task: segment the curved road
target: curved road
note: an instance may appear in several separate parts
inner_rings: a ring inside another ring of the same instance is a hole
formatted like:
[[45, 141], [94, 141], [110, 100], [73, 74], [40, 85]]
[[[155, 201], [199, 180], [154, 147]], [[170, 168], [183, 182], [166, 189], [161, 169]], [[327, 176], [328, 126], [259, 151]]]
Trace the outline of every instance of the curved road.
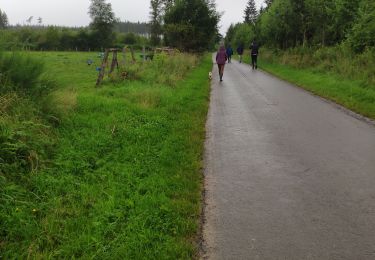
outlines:
[[335, 105], [261, 71], [252, 71], [249, 66], [235, 61], [225, 67], [224, 82], [218, 82], [218, 74], [216, 64], [213, 73], [211, 104], [207, 125], [206, 162], [205, 173], [206, 181], [206, 204], [204, 216], [202, 259], [283, 259], [287, 260], [314, 259], [375, 259], [375, 125], [358, 118], [347, 111]]

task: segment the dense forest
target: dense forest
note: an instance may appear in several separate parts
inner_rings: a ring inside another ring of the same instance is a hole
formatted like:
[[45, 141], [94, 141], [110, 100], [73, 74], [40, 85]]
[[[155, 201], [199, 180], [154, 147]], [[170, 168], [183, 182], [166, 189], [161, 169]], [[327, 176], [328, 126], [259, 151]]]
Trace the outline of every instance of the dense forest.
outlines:
[[255, 4], [254, 0], [250, 0], [246, 8], [245, 13], [244, 22], [231, 26], [228, 30], [226, 37], [226, 42], [236, 44], [242, 43], [247, 44], [252, 40], [256, 38], [261, 44], [274, 48], [285, 49], [296, 47], [317, 47], [332, 46], [343, 43], [347, 44], [356, 52], [362, 52], [367, 48], [373, 47], [375, 43], [375, 2], [371, 0], [275, 0], [266, 0], [266, 7], [261, 9], [259, 12], [254, 8]]

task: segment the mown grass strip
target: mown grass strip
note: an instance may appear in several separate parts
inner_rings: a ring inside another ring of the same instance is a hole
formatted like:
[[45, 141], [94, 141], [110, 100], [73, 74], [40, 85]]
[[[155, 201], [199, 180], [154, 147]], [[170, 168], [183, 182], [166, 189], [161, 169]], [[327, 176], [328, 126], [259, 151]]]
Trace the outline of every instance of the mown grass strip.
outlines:
[[[280, 78], [289, 82], [297, 85], [315, 94], [328, 99], [362, 115], [375, 119], [375, 88], [363, 86], [363, 82], [346, 79], [332, 73], [323, 73], [315, 71], [312, 69], [299, 69], [286, 65], [268, 62], [262, 59], [260, 55], [259, 64], [259, 68]], [[248, 55], [245, 58], [245, 62], [250, 64], [250, 59]]]

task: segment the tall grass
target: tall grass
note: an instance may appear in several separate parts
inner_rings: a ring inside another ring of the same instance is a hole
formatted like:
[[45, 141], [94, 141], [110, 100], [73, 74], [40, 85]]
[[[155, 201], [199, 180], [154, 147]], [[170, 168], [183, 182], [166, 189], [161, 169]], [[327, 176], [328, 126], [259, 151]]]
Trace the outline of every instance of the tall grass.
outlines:
[[307, 48], [297, 48], [286, 50], [286, 51], [262, 49], [261, 58], [268, 62], [282, 64], [291, 66], [295, 68], [310, 69], [317, 72], [324, 73], [331, 73], [339, 75], [343, 78], [352, 80], [361, 81], [362, 86], [367, 87], [375, 88], [375, 48], [370, 48], [359, 54], [353, 52], [349, 46], [343, 44], [333, 47], [326, 47], [313, 49]]
[[192, 259], [197, 251], [196, 236], [199, 223], [201, 191], [201, 164], [209, 91], [207, 72], [211, 70], [212, 64], [210, 56], [203, 58], [184, 56], [164, 58], [163, 67], [174, 76], [161, 74], [154, 70], [160, 69], [158, 62], [141, 64], [137, 73], [145, 75], [140, 79], [129, 79], [113, 84], [107, 80], [99, 89], [94, 87], [96, 76], [95, 68], [87, 66], [86, 59], [89, 54], [65, 53], [50, 53], [42, 55], [48, 64], [49, 71], [55, 74], [61, 88], [53, 94], [55, 101], [64, 96], [70, 99], [62, 107], [75, 107], [66, 111], [66, 115], [56, 130], [60, 137], [55, 148], [53, 162], [48, 168], [26, 175], [19, 179], [0, 178], [0, 223], [0, 256], [4, 258], [30, 258], [35, 259], [56, 258], [125, 259]]
[[24, 172], [33, 171], [39, 168], [50, 152], [48, 148], [53, 144], [51, 131], [41, 111], [42, 107], [42, 100], [45, 101], [45, 97], [49, 92], [53, 85], [46, 80], [42, 75], [44, 71], [44, 64], [40, 60], [18, 53], [6, 53], [0, 52], [0, 155], [0, 174], [4, 174], [8, 177], [11, 173], [16, 176], [18, 172]]
[[120, 68], [120, 73], [117, 77], [112, 75], [112, 80], [121, 78], [121, 75], [126, 75], [125, 79], [132, 80], [138, 80], [148, 84], [164, 84], [172, 87], [176, 86], [179, 81], [193, 68], [197, 65], [198, 61], [198, 56], [190, 54], [178, 53], [172, 55], [168, 55], [165, 53], [161, 53], [154, 56], [153, 61], [149, 61], [126, 64]]

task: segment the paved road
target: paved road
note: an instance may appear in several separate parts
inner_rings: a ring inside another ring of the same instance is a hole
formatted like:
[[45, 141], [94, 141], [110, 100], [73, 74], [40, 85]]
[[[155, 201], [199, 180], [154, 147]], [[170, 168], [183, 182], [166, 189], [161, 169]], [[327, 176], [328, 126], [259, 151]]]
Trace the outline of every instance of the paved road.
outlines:
[[224, 82], [218, 83], [217, 67], [214, 68], [211, 103], [208, 122], [208, 136], [206, 146], [206, 197], [205, 218], [203, 233], [203, 258], [208, 259], [331, 259], [375, 259], [375, 126], [358, 119], [332, 104], [260, 71], [251, 71], [249, 66], [235, 62], [225, 67]]

